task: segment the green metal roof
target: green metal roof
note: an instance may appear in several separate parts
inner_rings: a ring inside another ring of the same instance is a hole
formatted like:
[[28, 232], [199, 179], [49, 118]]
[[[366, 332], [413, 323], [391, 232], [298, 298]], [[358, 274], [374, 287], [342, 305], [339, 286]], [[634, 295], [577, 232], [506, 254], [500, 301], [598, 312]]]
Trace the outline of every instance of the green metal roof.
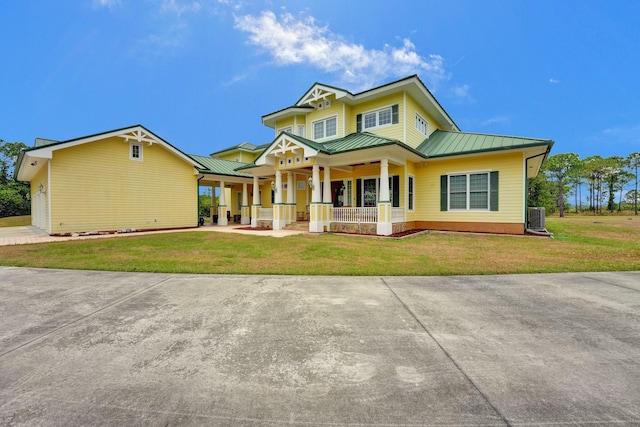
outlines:
[[330, 141], [323, 144], [330, 153], [337, 153], [381, 146], [395, 144], [399, 143], [400, 141], [383, 137], [367, 132], [359, 132], [350, 134], [342, 138]]
[[485, 134], [481, 134], [461, 132], [436, 130], [430, 136], [417, 147], [417, 151], [427, 158], [432, 158], [453, 156], [467, 154], [476, 154], [486, 152], [490, 152], [517, 149], [540, 146], [553, 145], [553, 140]]
[[204, 156], [196, 155], [188, 155], [199, 163], [206, 167], [206, 169], [200, 169], [200, 172], [213, 174], [247, 178], [252, 178], [253, 176], [249, 174], [236, 171], [237, 168], [247, 166], [247, 163], [226, 160]]
[[211, 156], [218, 155], [227, 152], [237, 150], [242, 150], [252, 152], [259, 152], [265, 149], [267, 145], [263, 144], [258, 146], [248, 142], [242, 142], [242, 143], [211, 153]]

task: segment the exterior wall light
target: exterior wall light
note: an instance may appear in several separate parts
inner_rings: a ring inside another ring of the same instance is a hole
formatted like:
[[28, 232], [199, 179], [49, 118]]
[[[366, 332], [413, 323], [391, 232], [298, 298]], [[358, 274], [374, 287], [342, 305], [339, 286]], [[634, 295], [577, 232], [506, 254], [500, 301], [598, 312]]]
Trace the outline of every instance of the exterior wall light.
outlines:
[[310, 176], [308, 179], [308, 185], [313, 191], [314, 189], [314, 183], [312, 178]]
[[274, 192], [278, 192], [277, 191], [276, 185], [274, 181], [272, 181], [271, 184], [271, 188]]

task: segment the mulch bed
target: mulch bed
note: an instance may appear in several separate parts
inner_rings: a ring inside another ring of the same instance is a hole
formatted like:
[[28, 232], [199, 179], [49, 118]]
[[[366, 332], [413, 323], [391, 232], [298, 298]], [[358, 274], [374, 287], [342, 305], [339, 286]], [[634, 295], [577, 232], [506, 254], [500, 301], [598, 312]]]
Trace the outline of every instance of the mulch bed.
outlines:
[[408, 236], [419, 233], [427, 230], [425, 229], [410, 229], [412, 230], [407, 230], [392, 234], [386, 237], [396, 238], [400, 238]]
[[271, 231], [272, 229], [273, 228], [262, 227], [258, 227], [254, 228], [249, 226], [245, 227], [234, 227], [234, 229], [241, 230], [260, 231]]

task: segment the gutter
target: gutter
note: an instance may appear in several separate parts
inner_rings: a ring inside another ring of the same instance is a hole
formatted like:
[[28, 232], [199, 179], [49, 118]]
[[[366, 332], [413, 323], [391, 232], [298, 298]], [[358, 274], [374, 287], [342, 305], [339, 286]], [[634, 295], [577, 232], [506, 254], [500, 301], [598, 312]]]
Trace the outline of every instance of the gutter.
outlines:
[[524, 205], [525, 231], [528, 224], [528, 192], [529, 188], [528, 177], [528, 164], [529, 160], [537, 157], [544, 156], [543, 161], [542, 159], [541, 166], [546, 159], [551, 150], [553, 143], [547, 146], [547, 150], [543, 153], [539, 154], [529, 157], [525, 158], [525, 178], [526, 190], [524, 196], [525, 201]]

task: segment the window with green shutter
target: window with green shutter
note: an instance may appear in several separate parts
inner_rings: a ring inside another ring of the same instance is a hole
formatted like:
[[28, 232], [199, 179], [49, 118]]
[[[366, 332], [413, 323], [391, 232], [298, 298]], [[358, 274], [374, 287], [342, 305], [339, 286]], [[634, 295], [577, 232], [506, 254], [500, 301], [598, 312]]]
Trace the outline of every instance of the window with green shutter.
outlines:
[[499, 175], [497, 170], [490, 172], [477, 172], [441, 175], [441, 211], [458, 211], [462, 210], [471, 211], [485, 210], [498, 211], [499, 185]]

